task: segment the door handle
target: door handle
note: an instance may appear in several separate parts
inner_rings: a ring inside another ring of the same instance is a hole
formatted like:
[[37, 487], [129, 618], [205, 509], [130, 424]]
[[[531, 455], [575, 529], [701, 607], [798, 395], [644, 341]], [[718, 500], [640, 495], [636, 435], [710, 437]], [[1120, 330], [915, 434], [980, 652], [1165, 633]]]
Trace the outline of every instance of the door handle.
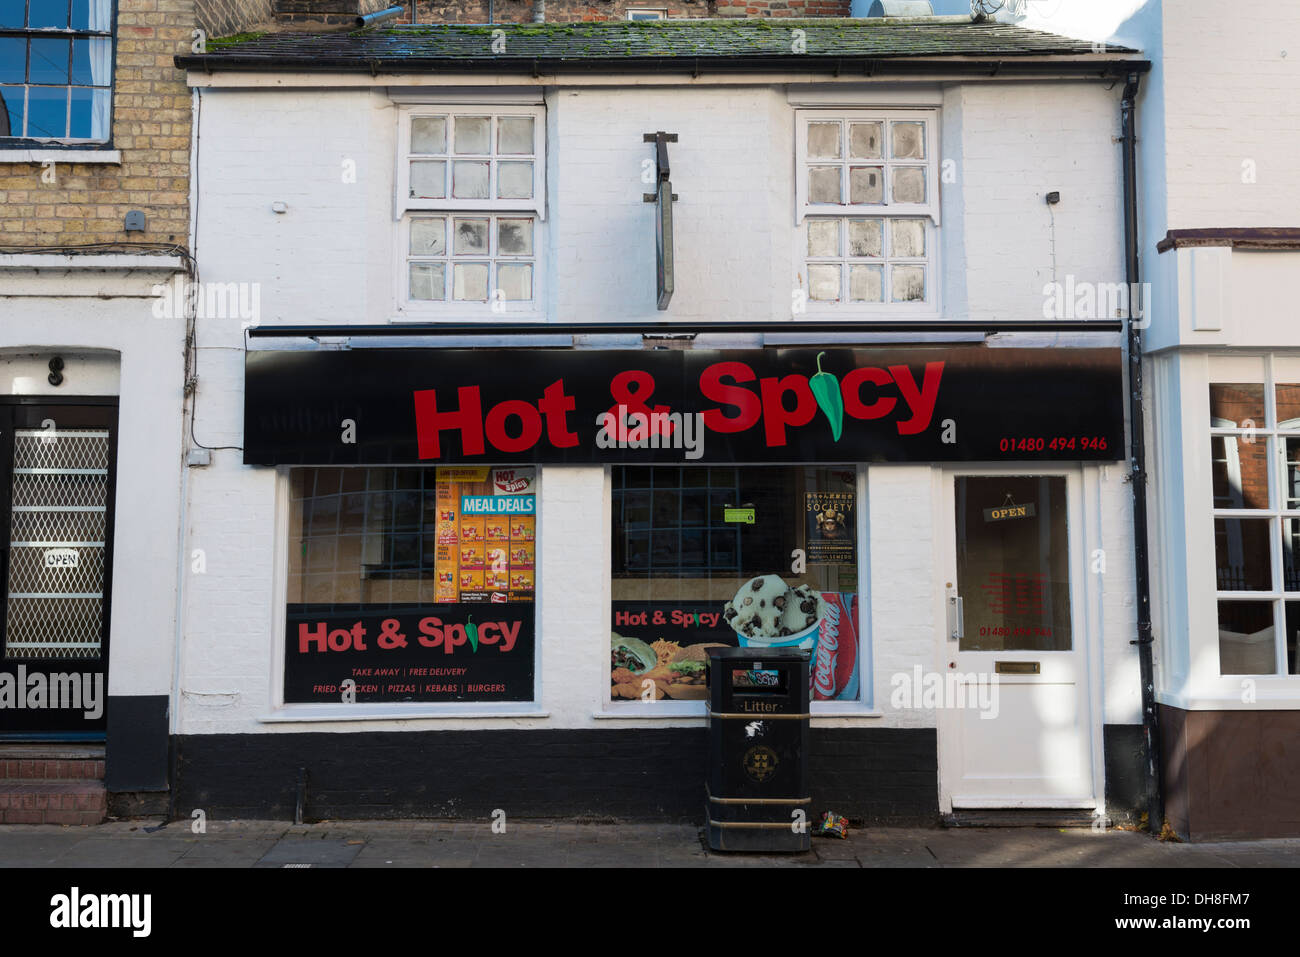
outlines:
[[964, 637], [964, 616], [963, 599], [959, 596], [953, 595], [948, 598], [949, 640], [958, 641]]

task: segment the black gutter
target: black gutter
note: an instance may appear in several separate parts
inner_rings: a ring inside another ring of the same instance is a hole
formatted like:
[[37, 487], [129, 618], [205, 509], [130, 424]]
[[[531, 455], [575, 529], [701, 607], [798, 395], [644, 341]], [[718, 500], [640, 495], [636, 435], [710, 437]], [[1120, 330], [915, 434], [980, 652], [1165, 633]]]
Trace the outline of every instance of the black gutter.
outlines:
[[1049, 333], [1068, 332], [1118, 333], [1124, 330], [1123, 320], [1008, 320], [985, 322], [965, 320], [915, 320], [854, 322], [834, 321], [685, 323], [677, 322], [514, 323], [423, 323], [368, 325], [301, 325], [255, 326], [247, 328], [248, 338], [297, 337], [315, 338], [451, 336], [543, 336], [640, 335], [646, 338], [683, 338], [703, 333], [778, 334], [855, 334], [867, 336], [876, 333], [967, 333], [988, 335], [1019, 332]]
[[[1138, 647], [1148, 794], [1148, 828], [1154, 834], [1161, 834], [1163, 822], [1163, 791], [1158, 714], [1155, 701], [1150, 597], [1148, 514], [1147, 510], [1142, 359], [1143, 353], [1141, 325], [1133, 321], [1133, 300], [1139, 293], [1140, 272], [1136, 170], [1136, 97], [1141, 82], [1136, 71], [1128, 77], [1123, 93], [1121, 106], [1123, 157], [1124, 233], [1126, 271], [1129, 293], [1128, 339], [1130, 386], [1129, 396], [1131, 485], [1133, 502], [1135, 576], [1137, 599], [1137, 638], [1133, 643]], [[1151, 303], [1142, 297], [1143, 323], [1149, 318]]]
[[513, 57], [323, 56], [286, 53], [241, 55], [235, 53], [176, 56], [173, 61], [178, 68], [205, 72], [245, 70], [272, 72], [316, 72], [390, 74], [433, 73], [477, 73], [551, 75], [562, 73], [714, 73], [737, 74], [794, 70], [801, 73], [823, 73], [839, 76], [917, 76], [934, 75], [973, 77], [1067, 77], [1117, 79], [1150, 71], [1151, 61], [1128, 59], [1077, 61], [987, 59], [983, 60], [927, 60], [890, 56], [878, 57], [802, 54], [703, 56]]

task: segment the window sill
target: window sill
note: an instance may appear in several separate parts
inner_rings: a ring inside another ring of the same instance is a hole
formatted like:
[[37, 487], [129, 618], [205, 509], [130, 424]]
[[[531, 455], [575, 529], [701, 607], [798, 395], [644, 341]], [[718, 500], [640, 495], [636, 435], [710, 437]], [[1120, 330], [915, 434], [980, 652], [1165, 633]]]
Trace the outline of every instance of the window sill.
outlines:
[[264, 724], [433, 719], [550, 718], [548, 711], [538, 709], [534, 702], [525, 702], [514, 708], [507, 704], [468, 703], [464, 704], [327, 704], [287, 705], [272, 712], [258, 717], [257, 721]]
[[[657, 703], [652, 707], [648, 701], [644, 704], [630, 702], [622, 707], [612, 707], [593, 713], [593, 718], [600, 720], [631, 720], [696, 718], [703, 722], [708, 718], [707, 702], [683, 702], [666, 705]], [[841, 709], [835, 708], [819, 709], [815, 703], [810, 721], [816, 727], [822, 719], [874, 718], [883, 718], [885, 713], [852, 705]]]
[[603, 710], [592, 713], [594, 719], [624, 719], [635, 720], [677, 718], [694, 718], [703, 721], [707, 718], [707, 702], [681, 702], [666, 704], [643, 702], [629, 702], [619, 706], [609, 705]]
[[122, 271], [139, 271], [163, 273], [178, 272], [184, 269], [184, 261], [178, 256], [131, 254], [125, 253], [70, 255], [55, 252], [47, 253], [0, 254], [0, 271], [21, 270], [34, 270], [39, 272], [85, 270]]
[[0, 164], [18, 164], [51, 162], [111, 165], [121, 165], [121, 151], [114, 149], [0, 149]]

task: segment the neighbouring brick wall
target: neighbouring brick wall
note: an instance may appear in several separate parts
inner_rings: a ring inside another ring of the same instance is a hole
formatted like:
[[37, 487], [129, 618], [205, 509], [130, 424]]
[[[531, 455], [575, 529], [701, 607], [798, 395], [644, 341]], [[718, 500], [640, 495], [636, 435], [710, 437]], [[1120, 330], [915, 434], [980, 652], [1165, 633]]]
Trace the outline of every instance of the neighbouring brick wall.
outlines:
[[[358, 15], [367, 15], [401, 3], [409, 8], [409, 0], [273, 0], [275, 19], [279, 24], [303, 24], [305, 29], [309, 29], [311, 24], [322, 26], [352, 25]], [[409, 17], [399, 17], [393, 22], [400, 22]]]
[[[182, 71], [175, 68], [172, 57], [191, 48], [195, 0], [120, 0], [114, 85], [112, 145], [122, 152], [122, 166], [94, 164], [55, 164], [53, 183], [42, 182], [43, 167], [38, 163], [0, 165], [0, 245], [55, 247], [100, 242], [150, 241], [187, 242], [191, 100]], [[146, 214], [146, 232], [127, 234], [122, 227], [125, 213], [134, 208]]]
[[[848, 0], [711, 0], [545, 0], [545, 20], [554, 23], [626, 20], [628, 9], [666, 9], [669, 18], [742, 17], [848, 17], [850, 6]], [[417, 23], [489, 23], [489, 0], [419, 0]], [[534, 0], [492, 0], [492, 21], [502, 23], [516, 23], [533, 21]]]
[[222, 37], [242, 32], [253, 26], [271, 23], [274, 19], [274, 0], [196, 0], [196, 22], [198, 27], [206, 31], [208, 37]]

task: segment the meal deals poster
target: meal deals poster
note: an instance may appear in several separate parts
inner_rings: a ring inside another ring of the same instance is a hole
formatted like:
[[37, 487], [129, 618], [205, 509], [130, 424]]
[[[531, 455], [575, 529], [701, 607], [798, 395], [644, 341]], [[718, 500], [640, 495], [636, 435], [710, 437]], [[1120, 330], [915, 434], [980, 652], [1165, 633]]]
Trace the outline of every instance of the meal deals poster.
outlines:
[[534, 601], [536, 566], [536, 468], [491, 469], [469, 468], [437, 468], [435, 492], [437, 515], [435, 552], [436, 596], [437, 602], [503, 602]]
[[527, 701], [534, 700], [534, 604], [536, 553], [536, 468], [438, 468], [435, 477], [435, 588], [433, 604], [396, 604], [383, 606], [289, 605], [286, 634], [285, 701], [289, 703]]
[[[611, 648], [611, 699], [622, 700], [653, 700], [707, 700], [707, 690], [703, 669], [710, 646], [738, 647], [740, 638], [722, 617], [724, 602], [614, 601], [612, 615]], [[811, 668], [812, 700], [856, 700], [859, 693], [858, 668], [857, 597], [854, 593], [822, 592], [827, 607]], [[647, 680], [654, 681], [653, 692], [643, 682]]]

